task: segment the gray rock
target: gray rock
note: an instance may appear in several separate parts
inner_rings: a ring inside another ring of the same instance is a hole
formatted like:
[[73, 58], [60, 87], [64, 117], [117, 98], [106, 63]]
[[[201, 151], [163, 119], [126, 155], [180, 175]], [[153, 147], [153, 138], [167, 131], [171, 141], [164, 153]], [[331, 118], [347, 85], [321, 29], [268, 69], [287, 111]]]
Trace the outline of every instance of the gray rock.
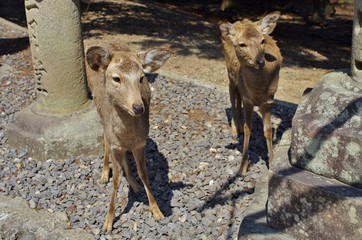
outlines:
[[[18, 198], [13, 198], [5, 197], [0, 194], [0, 215], [2, 220], [0, 223], [0, 230], [1, 228], [0, 236], [5, 236], [4, 239], [11, 239], [13, 235], [18, 237], [15, 239], [37, 239], [41, 240], [46, 239], [51, 239], [55, 236], [60, 237], [57, 239], [94, 239], [90, 235], [77, 229], [68, 229], [69, 222], [59, 216], [62, 216], [54, 213], [52, 214], [44, 210], [36, 211], [30, 209], [25, 201]], [[29, 232], [28, 229], [37, 229], [33, 232]]]
[[36, 207], [36, 204], [34, 200], [32, 198], [29, 202], [29, 207], [33, 209]]

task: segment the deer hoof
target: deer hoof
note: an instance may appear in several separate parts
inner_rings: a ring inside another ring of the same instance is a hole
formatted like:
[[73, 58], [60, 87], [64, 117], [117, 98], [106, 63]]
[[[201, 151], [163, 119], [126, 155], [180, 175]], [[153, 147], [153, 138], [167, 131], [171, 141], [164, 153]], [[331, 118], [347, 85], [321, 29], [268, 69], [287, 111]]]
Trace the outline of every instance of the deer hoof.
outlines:
[[111, 232], [113, 225], [113, 219], [110, 219], [107, 217], [102, 229], [104, 232]]
[[100, 180], [102, 183], [107, 183], [109, 180], [109, 172], [102, 172], [102, 174]]
[[162, 212], [161, 213], [160, 209], [152, 209], [153, 216], [155, 220], [160, 220], [164, 218], [164, 216]]

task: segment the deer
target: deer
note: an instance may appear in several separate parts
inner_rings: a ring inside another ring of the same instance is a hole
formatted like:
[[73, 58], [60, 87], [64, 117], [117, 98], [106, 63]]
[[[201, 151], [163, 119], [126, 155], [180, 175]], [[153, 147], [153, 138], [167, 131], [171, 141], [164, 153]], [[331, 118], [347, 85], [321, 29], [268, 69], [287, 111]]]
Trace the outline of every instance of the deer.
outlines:
[[[275, 93], [278, 87], [279, 73], [282, 62], [282, 57], [279, 49], [275, 41], [270, 35], [274, 30], [280, 16], [279, 12], [275, 11], [263, 17], [257, 21], [253, 21], [246, 19], [232, 23], [228, 22], [219, 23], [219, 31], [221, 38], [229, 81], [229, 93], [232, 114], [231, 121], [231, 132], [233, 136], [237, 137], [240, 133], [244, 133], [243, 149], [241, 163], [238, 173], [242, 176], [246, 175], [249, 163], [248, 155], [250, 136], [252, 129], [252, 118], [254, 107], [258, 107], [263, 120], [263, 130], [266, 140], [269, 160], [268, 163], [269, 168], [273, 158], [271, 111]], [[242, 112], [244, 116], [244, 125], [242, 119]]]
[[170, 50], [165, 48], [156, 48], [146, 51], [135, 53], [130, 50], [128, 46], [120, 44], [110, 44], [103, 46], [93, 46], [88, 49], [86, 53], [86, 63], [87, 80], [95, 105], [103, 126], [104, 162], [102, 171], [101, 180], [107, 181], [109, 177], [109, 160], [112, 160], [113, 174], [112, 178], [113, 188], [111, 198], [102, 231], [108, 232], [112, 230], [115, 216], [115, 202], [118, 190], [121, 180], [121, 174], [124, 169], [127, 180], [132, 190], [136, 192], [141, 188], [132, 174], [127, 157], [126, 152], [130, 151], [133, 155], [136, 164], [137, 172], [144, 186], [153, 217], [158, 220], [164, 217], [151, 191], [146, 168], [146, 141], [148, 137], [150, 125], [149, 122], [151, 91], [146, 74], [157, 70], [168, 60], [171, 55]]

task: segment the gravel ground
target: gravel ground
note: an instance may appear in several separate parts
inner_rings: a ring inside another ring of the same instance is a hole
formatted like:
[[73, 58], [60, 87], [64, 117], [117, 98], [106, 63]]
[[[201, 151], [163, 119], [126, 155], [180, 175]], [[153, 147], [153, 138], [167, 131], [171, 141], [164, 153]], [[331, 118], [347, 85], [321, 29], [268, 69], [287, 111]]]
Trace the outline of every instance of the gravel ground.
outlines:
[[[147, 146], [148, 172], [152, 190], [161, 210], [166, 217], [157, 223], [148, 209], [148, 203], [145, 191], [135, 194], [130, 191], [125, 178], [122, 179], [118, 197], [119, 206], [116, 210], [116, 220], [111, 234], [105, 234], [101, 232], [112, 189], [111, 180], [108, 184], [100, 183], [102, 156], [83, 156], [62, 161], [54, 158], [41, 163], [29, 157], [26, 152], [18, 151], [7, 145], [6, 125], [13, 122], [15, 113], [36, 100], [35, 83], [32, 74], [24, 74], [24, 69], [31, 69], [31, 63], [24, 61], [24, 50], [2, 55], [0, 70], [0, 117], [0, 193], [14, 197], [18, 196], [28, 201], [31, 209], [46, 209], [51, 212], [56, 211], [65, 211], [70, 219], [71, 227], [83, 228], [94, 235], [95, 239], [236, 239], [244, 211], [253, 199], [254, 186], [261, 173], [266, 167], [267, 152], [262, 130], [260, 117], [254, 113], [254, 127], [250, 144], [250, 156], [251, 164], [250, 171], [244, 179], [234, 176], [240, 165], [242, 136], [238, 140], [231, 138], [227, 119], [230, 115], [228, 94], [217, 89], [200, 86], [157, 75], [151, 76], [151, 85], [153, 92], [151, 111], [151, 129]], [[276, 105], [273, 110], [273, 124], [275, 131], [276, 144], [285, 130], [290, 127], [294, 109]], [[135, 166], [131, 160], [133, 172], [136, 176]]]

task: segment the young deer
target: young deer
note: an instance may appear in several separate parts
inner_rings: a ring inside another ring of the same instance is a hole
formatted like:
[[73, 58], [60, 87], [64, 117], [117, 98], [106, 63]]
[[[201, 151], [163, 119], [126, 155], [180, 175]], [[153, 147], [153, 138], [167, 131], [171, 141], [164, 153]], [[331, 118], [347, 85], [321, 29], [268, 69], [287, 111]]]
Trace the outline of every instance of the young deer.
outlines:
[[126, 151], [132, 151], [136, 164], [138, 174], [144, 185], [149, 202], [151, 211], [156, 219], [162, 219], [163, 215], [158, 206], [151, 191], [147, 176], [145, 157], [146, 140], [149, 132], [149, 112], [151, 93], [148, 81], [145, 76], [144, 72], [152, 72], [160, 68], [171, 55], [169, 51], [165, 49], [154, 49], [136, 54], [131, 52], [127, 46], [119, 46], [111, 45], [107, 47], [94, 46], [88, 49], [86, 54], [88, 82], [95, 104], [103, 125], [104, 131], [104, 166], [102, 172], [102, 179], [107, 181], [109, 172], [109, 156], [113, 164], [113, 190], [108, 211], [103, 228], [104, 231], [111, 231], [115, 214], [115, 202], [121, 178], [121, 172], [123, 167], [127, 179], [133, 191], [137, 191], [140, 188], [130, 170], [129, 164], [126, 155]]
[[[277, 87], [282, 59], [281, 53], [274, 40], [269, 35], [274, 29], [280, 14], [279, 12], [272, 12], [257, 22], [253, 22], [247, 19], [233, 23], [223, 23], [219, 25], [229, 79], [229, 91], [232, 113], [231, 129], [234, 136], [240, 134], [244, 129], [244, 137], [243, 154], [239, 173], [245, 176], [248, 166], [248, 152], [250, 135], [252, 128], [252, 117], [254, 106], [258, 106], [263, 118], [264, 131], [264, 135], [266, 139], [269, 157], [269, 166], [273, 158], [271, 118], [271, 110], [272, 104]], [[242, 130], [242, 107], [243, 107], [245, 119], [244, 128]]]

